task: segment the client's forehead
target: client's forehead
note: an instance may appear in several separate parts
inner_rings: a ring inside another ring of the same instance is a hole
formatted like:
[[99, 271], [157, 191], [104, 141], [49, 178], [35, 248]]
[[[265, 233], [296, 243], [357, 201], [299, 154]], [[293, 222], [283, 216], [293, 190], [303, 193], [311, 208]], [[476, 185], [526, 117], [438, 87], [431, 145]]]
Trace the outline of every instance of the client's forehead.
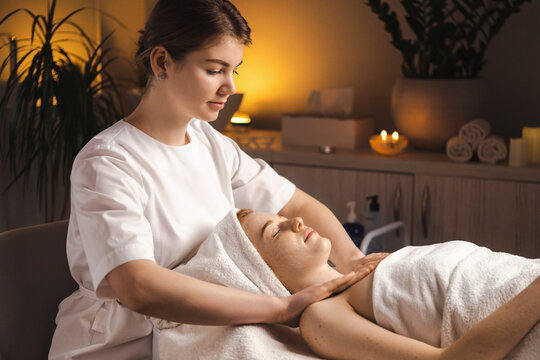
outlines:
[[254, 238], [259, 236], [262, 228], [268, 221], [278, 221], [281, 217], [278, 215], [262, 212], [253, 212], [244, 217], [240, 221], [241, 224], [248, 237], [253, 240]]

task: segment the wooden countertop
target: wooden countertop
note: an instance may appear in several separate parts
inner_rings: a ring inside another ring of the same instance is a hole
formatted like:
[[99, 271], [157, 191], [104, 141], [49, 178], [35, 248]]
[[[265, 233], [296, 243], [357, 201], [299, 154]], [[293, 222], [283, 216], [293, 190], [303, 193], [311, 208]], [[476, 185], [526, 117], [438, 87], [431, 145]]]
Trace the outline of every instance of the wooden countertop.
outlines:
[[368, 148], [353, 150], [345, 150], [337, 149], [333, 154], [323, 154], [315, 147], [283, 146], [281, 142], [281, 135], [280, 131], [264, 130], [250, 130], [243, 132], [224, 132], [225, 135], [233, 139], [252, 157], [259, 158], [271, 163], [311, 166], [334, 168], [402, 173], [406, 173], [418, 175], [434, 175], [477, 178], [494, 180], [517, 181], [540, 183], [540, 165], [530, 165], [526, 167], [510, 167], [506, 161], [494, 165], [477, 162], [459, 163], [451, 161], [444, 152], [428, 152], [411, 150], [407, 149], [398, 156], [386, 156], [377, 154]]

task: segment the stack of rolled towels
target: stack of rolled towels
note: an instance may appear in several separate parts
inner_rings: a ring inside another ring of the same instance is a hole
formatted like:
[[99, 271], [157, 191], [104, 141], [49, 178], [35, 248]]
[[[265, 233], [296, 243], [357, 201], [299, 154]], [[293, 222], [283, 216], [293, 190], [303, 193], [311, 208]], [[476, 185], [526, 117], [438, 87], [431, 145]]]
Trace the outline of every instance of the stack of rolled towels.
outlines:
[[493, 164], [506, 159], [508, 151], [507, 146], [503, 138], [497, 135], [491, 135], [491, 126], [487, 120], [479, 118], [469, 121], [460, 128], [459, 135], [451, 138], [447, 141], [446, 148], [447, 156], [452, 160], [458, 162], [468, 162], [476, 155], [481, 162]]

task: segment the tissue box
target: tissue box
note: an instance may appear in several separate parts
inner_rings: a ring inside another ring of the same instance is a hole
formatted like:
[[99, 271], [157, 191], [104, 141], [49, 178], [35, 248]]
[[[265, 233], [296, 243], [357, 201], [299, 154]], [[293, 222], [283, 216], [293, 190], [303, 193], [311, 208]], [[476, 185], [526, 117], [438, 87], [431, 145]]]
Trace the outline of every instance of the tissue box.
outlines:
[[369, 116], [358, 118], [337, 118], [290, 114], [282, 115], [282, 141], [283, 145], [317, 146], [328, 145], [343, 149], [354, 149], [367, 147], [369, 143], [369, 138], [373, 133], [373, 118]]

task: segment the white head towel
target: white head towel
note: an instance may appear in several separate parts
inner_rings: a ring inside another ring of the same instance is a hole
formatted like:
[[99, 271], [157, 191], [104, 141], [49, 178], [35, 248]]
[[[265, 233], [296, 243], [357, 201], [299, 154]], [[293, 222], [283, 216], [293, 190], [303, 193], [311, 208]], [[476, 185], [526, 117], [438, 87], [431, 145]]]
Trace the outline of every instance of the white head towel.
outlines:
[[[298, 330], [281, 325], [207, 326], [180, 324], [158, 319], [152, 319], [156, 329], [158, 345], [159, 359], [163, 360], [184, 358], [195, 359], [232, 359], [236, 360], [249, 359], [316, 359], [302, 340]], [[231, 210], [201, 245], [196, 255], [185, 264], [179, 266], [173, 270], [206, 281], [254, 293], [284, 297], [290, 295], [289, 291], [284, 287], [253, 246], [245, 234], [236, 216], [236, 210]]]
[[508, 153], [506, 144], [502, 137], [496, 135], [492, 135], [487, 138], [480, 143], [478, 147], [477, 154], [480, 161], [485, 163], [494, 164], [498, 162], [506, 159]]
[[457, 136], [451, 138], [447, 141], [446, 148], [446, 153], [449, 158], [453, 161], [458, 162], [466, 162], [470, 160], [473, 156], [473, 150], [471, 146], [466, 141], [459, 137]]
[[468, 122], [461, 127], [459, 132], [459, 136], [468, 143], [470, 144], [473, 150], [476, 150], [479, 144], [490, 135], [491, 131], [491, 127], [490, 123], [486, 120], [482, 118], [478, 118]]

